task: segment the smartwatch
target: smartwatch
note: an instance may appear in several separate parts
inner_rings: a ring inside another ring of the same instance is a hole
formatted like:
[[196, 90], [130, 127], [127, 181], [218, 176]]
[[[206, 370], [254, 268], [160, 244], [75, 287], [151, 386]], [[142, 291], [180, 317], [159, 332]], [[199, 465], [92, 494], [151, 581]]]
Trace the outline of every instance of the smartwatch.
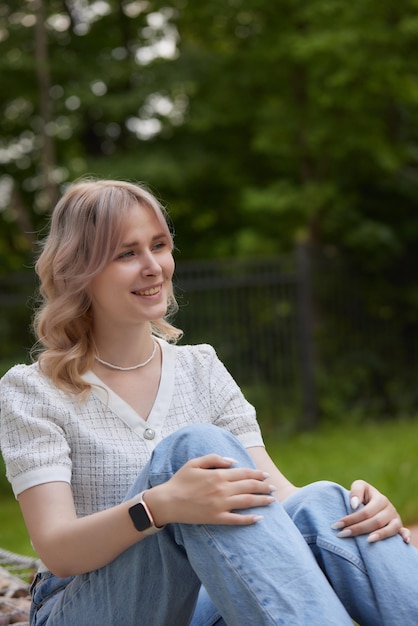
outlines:
[[151, 513], [143, 498], [145, 491], [143, 491], [131, 500], [133, 503], [128, 510], [129, 514], [136, 529], [146, 535], [154, 534], [164, 528], [164, 526], [158, 528], [155, 524]]

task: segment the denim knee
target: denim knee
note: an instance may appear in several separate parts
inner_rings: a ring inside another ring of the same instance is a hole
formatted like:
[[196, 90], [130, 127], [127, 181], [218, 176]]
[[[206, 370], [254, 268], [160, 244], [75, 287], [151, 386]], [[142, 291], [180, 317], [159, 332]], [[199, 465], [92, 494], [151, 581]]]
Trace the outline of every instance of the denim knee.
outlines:
[[235, 436], [228, 431], [221, 428], [211, 423], [196, 423], [185, 426], [168, 436], [164, 441], [166, 442], [172, 439], [180, 443], [181, 443], [187, 440], [198, 446], [202, 446], [203, 453], [207, 452], [207, 448], [216, 441], [223, 442], [229, 441], [232, 445], [240, 444]]
[[170, 474], [178, 470], [184, 463], [193, 458], [213, 453], [234, 458], [240, 463], [248, 467], [254, 467], [253, 461], [237, 438], [231, 433], [212, 424], [205, 424], [197, 423], [182, 428], [168, 436], [159, 443], [151, 455], [150, 474], [155, 475]]
[[349, 492], [339, 484], [325, 480], [312, 483], [303, 487], [283, 501], [283, 505], [286, 511], [302, 532], [308, 541], [308, 534], [312, 534], [311, 540], [316, 535], [319, 529], [322, 531], [330, 529], [332, 524], [342, 517], [352, 512], [350, 507], [349, 498]]
[[311, 502], [317, 500], [321, 502], [334, 500], [335, 501], [345, 501], [348, 493], [346, 489], [339, 484], [328, 480], [321, 480], [309, 484], [303, 487], [300, 491], [303, 491], [304, 497], [308, 497]]

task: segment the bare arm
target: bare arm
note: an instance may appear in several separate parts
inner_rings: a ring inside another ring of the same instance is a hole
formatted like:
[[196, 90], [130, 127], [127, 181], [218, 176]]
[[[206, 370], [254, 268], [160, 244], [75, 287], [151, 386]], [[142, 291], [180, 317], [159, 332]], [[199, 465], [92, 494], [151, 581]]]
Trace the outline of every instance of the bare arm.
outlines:
[[294, 485], [282, 474], [269, 455], [264, 447], [260, 446], [256, 447], [251, 447], [246, 450], [252, 458], [257, 468], [269, 474], [270, 476], [268, 481], [276, 487], [276, 491], [275, 493], [276, 499], [282, 502], [285, 498], [298, 489], [295, 485]]
[[129, 502], [124, 503], [105, 511], [77, 519], [70, 485], [63, 482], [54, 482], [40, 485], [22, 492], [19, 497], [19, 502], [34, 548], [47, 567], [59, 577], [78, 574], [101, 567], [115, 558], [124, 550], [143, 538], [142, 534], [135, 529], [128, 514]]

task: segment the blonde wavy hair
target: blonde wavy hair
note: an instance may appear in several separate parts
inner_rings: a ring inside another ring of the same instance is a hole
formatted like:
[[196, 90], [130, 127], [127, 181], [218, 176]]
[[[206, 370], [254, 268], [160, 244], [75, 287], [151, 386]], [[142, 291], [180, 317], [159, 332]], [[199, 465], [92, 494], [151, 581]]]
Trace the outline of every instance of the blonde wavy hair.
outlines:
[[[37, 356], [40, 369], [62, 390], [84, 396], [92, 387], [80, 377], [93, 366], [95, 355], [95, 347], [92, 330], [93, 321], [90, 312], [91, 304], [87, 290], [92, 278], [100, 272], [112, 258], [121, 241], [125, 219], [132, 207], [137, 205], [151, 209], [155, 214], [173, 242], [173, 235], [170, 229], [166, 211], [153, 195], [141, 185], [122, 181], [106, 180], [83, 180], [71, 186], [56, 205], [51, 217], [49, 233], [42, 244], [42, 250], [35, 267], [40, 281], [40, 304], [35, 313], [33, 325], [37, 341], [34, 351]], [[168, 321], [178, 308], [172, 289], [166, 316], [151, 323], [152, 333], [174, 343], [183, 334]]]

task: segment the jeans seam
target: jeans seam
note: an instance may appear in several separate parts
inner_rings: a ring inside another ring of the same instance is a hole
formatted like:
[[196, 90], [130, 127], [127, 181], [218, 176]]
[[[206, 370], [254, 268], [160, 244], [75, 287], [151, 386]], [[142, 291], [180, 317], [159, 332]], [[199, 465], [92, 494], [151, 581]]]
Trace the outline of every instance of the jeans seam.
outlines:
[[[230, 568], [238, 577], [242, 581], [246, 588], [248, 593], [258, 602], [257, 597], [252, 588], [248, 584], [246, 580], [241, 576], [224, 551], [222, 547], [218, 542], [214, 536], [210, 533], [209, 529], [206, 525], [202, 525], [201, 527], [203, 531], [213, 542], [216, 546], [219, 552], [224, 558]], [[276, 622], [269, 610], [263, 607], [267, 617], [271, 620], [272, 626], [276, 626]]]
[[[74, 591], [69, 592], [69, 597], [65, 599], [64, 597], [63, 600], [59, 608], [59, 616], [63, 616], [66, 606], [71, 603], [85, 586], [90, 583], [90, 581], [88, 577], [86, 574], [84, 582], [78, 585], [77, 589]], [[66, 589], [68, 586], [67, 584]]]
[[[353, 565], [363, 573], [363, 574], [368, 575], [367, 571], [361, 559], [358, 558], [350, 552], [339, 546], [337, 544], [319, 536], [318, 535], [316, 542], [319, 547], [345, 560]], [[342, 539], [341, 541], [356, 541], [352, 538]]]

